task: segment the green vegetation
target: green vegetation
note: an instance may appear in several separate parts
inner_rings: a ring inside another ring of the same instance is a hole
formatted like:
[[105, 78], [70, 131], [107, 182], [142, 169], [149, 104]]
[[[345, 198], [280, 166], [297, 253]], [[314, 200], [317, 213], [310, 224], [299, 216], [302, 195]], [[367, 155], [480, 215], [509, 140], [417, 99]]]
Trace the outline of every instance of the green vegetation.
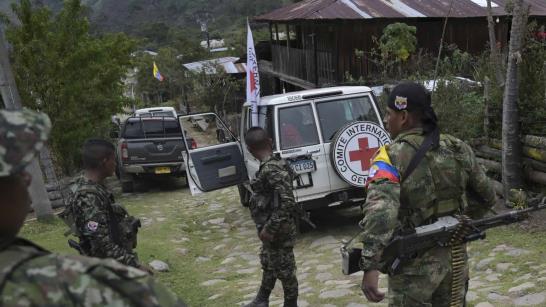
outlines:
[[406, 62], [415, 51], [417, 43], [416, 34], [416, 27], [408, 25], [404, 23], [394, 23], [389, 25], [383, 30], [383, 34], [378, 41], [378, 46], [381, 57], [381, 63], [383, 67], [384, 74], [387, 74], [393, 67], [397, 67], [400, 75], [402, 71], [402, 64]]
[[78, 149], [85, 139], [92, 136], [103, 136], [108, 132], [110, 116], [120, 111], [122, 106], [127, 103], [122, 94], [123, 90], [122, 79], [131, 65], [130, 54], [136, 43], [123, 34], [109, 34], [98, 37], [94, 37], [89, 34], [89, 24], [83, 16], [84, 9], [78, 0], [68, 0], [59, 14], [53, 15], [46, 7], [33, 7], [30, 0], [22, 0], [19, 5], [14, 5], [13, 10], [21, 24], [10, 24], [7, 31], [7, 37], [13, 48], [13, 65], [18, 86], [25, 106], [43, 111], [51, 117], [53, 128], [50, 140], [50, 144], [63, 171], [70, 172], [78, 162]]

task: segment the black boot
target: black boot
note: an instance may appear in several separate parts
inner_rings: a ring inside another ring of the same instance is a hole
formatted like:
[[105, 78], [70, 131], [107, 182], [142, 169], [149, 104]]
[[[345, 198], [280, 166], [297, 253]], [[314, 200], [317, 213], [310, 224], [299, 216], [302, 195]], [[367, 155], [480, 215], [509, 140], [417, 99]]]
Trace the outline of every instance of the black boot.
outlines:
[[284, 303], [283, 307], [297, 307], [297, 298], [293, 298], [291, 299], [286, 299], [285, 298]]
[[256, 297], [253, 301], [243, 307], [269, 307], [269, 297], [271, 292], [269, 289], [269, 291], [265, 289], [262, 287], [260, 287], [259, 291]]

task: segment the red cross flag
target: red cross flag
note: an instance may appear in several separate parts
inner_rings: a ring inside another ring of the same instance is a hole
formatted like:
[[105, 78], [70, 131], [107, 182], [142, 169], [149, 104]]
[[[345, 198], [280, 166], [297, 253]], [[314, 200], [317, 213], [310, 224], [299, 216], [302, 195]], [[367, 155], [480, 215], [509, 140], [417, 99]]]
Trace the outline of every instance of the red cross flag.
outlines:
[[258, 107], [260, 103], [260, 83], [259, 78], [258, 65], [253, 38], [250, 26], [247, 20], [248, 35], [247, 33], [247, 66], [246, 92], [246, 96], [247, 102], [251, 103], [251, 114], [252, 126], [258, 126]]

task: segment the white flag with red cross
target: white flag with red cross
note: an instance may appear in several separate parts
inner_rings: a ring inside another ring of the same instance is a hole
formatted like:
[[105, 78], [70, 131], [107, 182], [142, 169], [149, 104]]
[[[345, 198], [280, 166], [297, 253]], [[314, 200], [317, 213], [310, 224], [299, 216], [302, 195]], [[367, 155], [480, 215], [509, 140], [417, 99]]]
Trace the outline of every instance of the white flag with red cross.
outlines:
[[247, 33], [247, 63], [246, 67], [247, 72], [246, 85], [246, 97], [247, 101], [251, 104], [251, 121], [252, 126], [258, 126], [258, 107], [260, 104], [260, 83], [259, 78], [258, 65], [253, 38], [250, 26], [247, 20], [248, 35]]

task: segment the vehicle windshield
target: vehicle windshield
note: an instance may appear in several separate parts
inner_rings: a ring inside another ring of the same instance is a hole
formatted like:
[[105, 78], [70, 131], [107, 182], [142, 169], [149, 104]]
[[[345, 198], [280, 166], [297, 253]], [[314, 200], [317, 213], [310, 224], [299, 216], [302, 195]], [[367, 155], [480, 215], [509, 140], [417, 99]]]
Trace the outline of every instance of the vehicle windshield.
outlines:
[[178, 121], [173, 118], [172, 119], [154, 118], [131, 118], [126, 122], [123, 137], [127, 139], [149, 138], [160, 137], [182, 137], [182, 133]]
[[373, 107], [372, 102], [369, 96], [365, 96], [363, 97], [350, 98], [320, 102], [316, 103], [319, 120], [321, 125], [322, 135], [325, 142], [330, 142], [341, 127], [352, 121], [370, 121], [378, 124], [378, 118]]

